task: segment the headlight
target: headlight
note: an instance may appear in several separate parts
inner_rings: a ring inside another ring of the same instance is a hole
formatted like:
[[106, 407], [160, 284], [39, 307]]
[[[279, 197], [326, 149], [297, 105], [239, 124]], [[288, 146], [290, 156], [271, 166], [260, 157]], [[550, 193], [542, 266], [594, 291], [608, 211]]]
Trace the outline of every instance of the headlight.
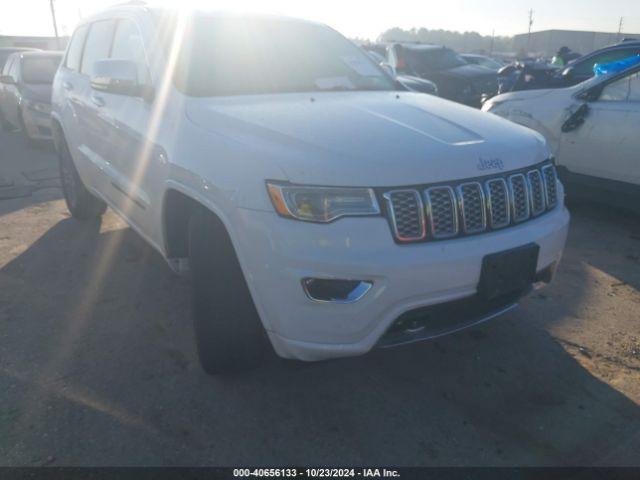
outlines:
[[311, 186], [290, 185], [267, 182], [267, 189], [275, 209], [281, 216], [312, 222], [327, 223], [344, 216], [379, 215], [380, 211], [373, 189], [366, 188], [321, 187]]
[[31, 101], [27, 103], [28, 108], [37, 112], [45, 114], [50, 114], [51, 110], [51, 106], [49, 104], [41, 102], [33, 101]]

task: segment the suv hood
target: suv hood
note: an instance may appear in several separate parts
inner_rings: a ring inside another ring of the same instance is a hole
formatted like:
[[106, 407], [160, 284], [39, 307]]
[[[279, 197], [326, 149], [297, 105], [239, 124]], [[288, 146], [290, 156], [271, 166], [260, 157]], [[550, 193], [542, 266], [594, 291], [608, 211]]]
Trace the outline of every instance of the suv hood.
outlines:
[[503, 162], [488, 162], [492, 165], [502, 165], [505, 171], [517, 169], [543, 160], [549, 155], [543, 137], [530, 130], [489, 114], [432, 96], [409, 92], [340, 92], [336, 93], [290, 94], [186, 99], [187, 118], [212, 135], [235, 141], [239, 147], [264, 156], [264, 162], [275, 161], [291, 182], [305, 184], [365, 186], [392, 186], [411, 185], [475, 177], [498, 172], [486, 169], [487, 163], [479, 160], [499, 159]]
[[501, 94], [497, 96], [490, 99], [489, 102], [499, 103], [507, 101], [518, 101], [534, 99], [546, 96], [550, 94], [555, 94], [562, 93], [564, 89], [535, 89], [533, 90], [523, 90]]
[[486, 79], [497, 78], [497, 72], [477, 65], [467, 64], [444, 70], [439, 72], [440, 75], [467, 79], [472, 81], [479, 78]]

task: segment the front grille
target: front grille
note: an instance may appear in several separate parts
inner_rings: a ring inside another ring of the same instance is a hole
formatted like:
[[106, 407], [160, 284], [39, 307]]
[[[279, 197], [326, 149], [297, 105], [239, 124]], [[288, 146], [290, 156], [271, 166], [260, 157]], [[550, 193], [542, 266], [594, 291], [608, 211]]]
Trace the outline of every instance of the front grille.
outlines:
[[465, 235], [470, 235], [498, 229], [523, 222], [555, 207], [558, 202], [557, 179], [554, 166], [548, 161], [540, 166], [517, 172], [470, 181], [454, 182], [450, 184], [408, 188], [384, 191], [383, 196], [386, 201], [388, 215], [395, 240], [403, 243], [444, 239]]
[[457, 187], [457, 191], [462, 219], [462, 228], [465, 233], [477, 233], [485, 230], [486, 226], [486, 212], [484, 196], [481, 184], [477, 182], [470, 182], [462, 184]]
[[546, 194], [546, 198], [547, 208], [552, 208], [556, 206], [557, 202], [557, 176], [555, 167], [552, 165], [545, 165], [542, 169], [542, 173], [544, 181]]
[[404, 242], [422, 240], [425, 236], [425, 220], [423, 210], [423, 204], [419, 193], [415, 190], [396, 190], [385, 193], [385, 197], [390, 213], [395, 236], [399, 240]]
[[528, 219], [530, 215], [530, 210], [529, 197], [526, 179], [523, 174], [515, 174], [508, 177], [509, 191], [511, 197], [512, 217], [514, 222], [518, 223]]
[[452, 188], [448, 186], [430, 188], [426, 190], [426, 200], [427, 212], [430, 222], [431, 233], [434, 238], [439, 239], [449, 238], [458, 234], [458, 214], [456, 206], [456, 197]]
[[545, 202], [544, 187], [541, 174], [539, 170], [532, 170], [527, 173], [527, 178], [529, 186], [531, 209], [532, 214], [535, 216], [539, 215], [545, 211]]
[[510, 224], [511, 219], [510, 212], [510, 205], [508, 192], [506, 183], [503, 178], [495, 178], [485, 182], [487, 194], [487, 208], [489, 215], [491, 228], [496, 229], [504, 227]]

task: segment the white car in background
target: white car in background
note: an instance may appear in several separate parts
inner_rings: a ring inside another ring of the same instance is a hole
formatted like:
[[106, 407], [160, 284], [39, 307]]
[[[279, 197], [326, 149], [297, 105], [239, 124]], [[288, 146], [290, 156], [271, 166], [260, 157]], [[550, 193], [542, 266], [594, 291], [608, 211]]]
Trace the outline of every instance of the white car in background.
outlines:
[[639, 209], [640, 189], [640, 64], [620, 73], [596, 77], [571, 87], [554, 89], [519, 91], [496, 96], [484, 104], [483, 110], [498, 115], [535, 130], [544, 135], [556, 159], [559, 175], [566, 187], [568, 194], [600, 201], [633, 209]]
[[361, 354], [368, 350], [436, 337], [488, 320], [513, 308], [533, 286], [550, 282], [563, 252], [570, 219], [544, 137], [512, 123], [433, 96], [398, 90], [392, 78], [353, 43], [324, 25], [287, 18], [198, 12], [185, 16], [161, 9], [131, 5], [116, 7], [82, 21], [74, 33], [53, 87], [53, 128], [65, 197], [73, 217], [84, 220], [99, 217], [109, 205], [166, 258], [173, 270], [192, 273], [195, 331], [201, 365], [210, 374], [254, 366], [269, 343], [281, 357], [312, 361]]

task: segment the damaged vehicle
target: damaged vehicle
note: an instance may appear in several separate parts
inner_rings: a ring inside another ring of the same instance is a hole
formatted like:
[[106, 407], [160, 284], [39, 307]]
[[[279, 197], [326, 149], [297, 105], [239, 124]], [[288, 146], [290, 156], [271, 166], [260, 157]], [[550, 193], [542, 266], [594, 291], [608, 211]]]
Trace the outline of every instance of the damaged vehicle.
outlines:
[[470, 106], [479, 108], [486, 99], [491, 97], [498, 92], [498, 85], [497, 72], [478, 65], [471, 65], [453, 50], [444, 46], [414, 43], [397, 43], [389, 46], [387, 52], [387, 62], [398, 75], [406, 75], [426, 79], [434, 83], [437, 87], [439, 96]]
[[569, 195], [579, 198], [596, 199], [606, 203], [632, 209], [639, 210], [640, 186], [640, 65], [636, 65], [621, 72], [598, 76], [572, 87], [514, 92], [497, 96], [486, 103], [482, 110], [498, 115], [535, 130], [544, 135], [556, 159], [558, 171]]
[[507, 121], [437, 97], [399, 89], [393, 79], [361, 49], [328, 26], [284, 17], [194, 11], [189, 13], [126, 4], [84, 19], [75, 31], [55, 80], [53, 94], [54, 134], [66, 204], [76, 220], [96, 220], [108, 205], [165, 258], [174, 271], [190, 275], [193, 294], [193, 319], [200, 363], [208, 373], [224, 373], [254, 367], [271, 348], [283, 358], [311, 361], [364, 354], [374, 348], [389, 347], [441, 336], [488, 320], [514, 309], [522, 295], [551, 281], [563, 253], [569, 222], [562, 185], [557, 179], [552, 157], [543, 136]]
[[500, 69], [498, 73], [501, 94], [512, 91], [569, 87], [587, 80], [593, 77], [595, 66], [614, 62], [640, 55], [640, 41], [632, 40], [604, 47], [571, 61], [563, 68], [549, 63], [530, 60], [517, 61]]
[[365, 51], [371, 58], [388, 72], [403, 87], [410, 91], [424, 93], [438, 96], [438, 90], [436, 84], [426, 79], [408, 75], [401, 75], [396, 73], [386, 61], [385, 57], [374, 50], [369, 50], [365, 49]]

